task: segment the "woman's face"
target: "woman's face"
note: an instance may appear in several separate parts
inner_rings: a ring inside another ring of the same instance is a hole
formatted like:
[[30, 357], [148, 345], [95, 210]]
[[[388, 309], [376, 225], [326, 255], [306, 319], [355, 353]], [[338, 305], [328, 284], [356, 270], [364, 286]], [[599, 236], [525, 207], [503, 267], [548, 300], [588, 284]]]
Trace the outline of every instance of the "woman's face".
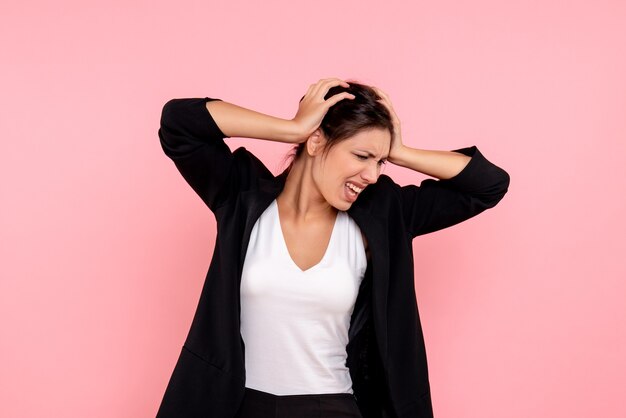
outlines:
[[378, 128], [374, 128], [361, 131], [355, 135], [334, 145], [325, 155], [321, 151], [315, 158], [312, 175], [318, 189], [327, 202], [339, 210], [347, 211], [365, 187], [376, 182], [380, 174], [381, 168], [389, 154], [391, 137], [389, 130]]

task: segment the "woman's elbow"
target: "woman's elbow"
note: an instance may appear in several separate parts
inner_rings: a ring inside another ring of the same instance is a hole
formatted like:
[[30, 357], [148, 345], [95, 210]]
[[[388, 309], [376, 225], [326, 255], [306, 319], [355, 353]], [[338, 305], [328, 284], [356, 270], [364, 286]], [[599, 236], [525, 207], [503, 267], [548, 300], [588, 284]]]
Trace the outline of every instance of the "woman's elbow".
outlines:
[[490, 205], [491, 207], [495, 206], [499, 202], [500, 202], [505, 195], [508, 191], [510, 184], [510, 177], [509, 173], [502, 169], [498, 167], [498, 172], [494, 179], [495, 180], [491, 189], [490, 196], [491, 194]]

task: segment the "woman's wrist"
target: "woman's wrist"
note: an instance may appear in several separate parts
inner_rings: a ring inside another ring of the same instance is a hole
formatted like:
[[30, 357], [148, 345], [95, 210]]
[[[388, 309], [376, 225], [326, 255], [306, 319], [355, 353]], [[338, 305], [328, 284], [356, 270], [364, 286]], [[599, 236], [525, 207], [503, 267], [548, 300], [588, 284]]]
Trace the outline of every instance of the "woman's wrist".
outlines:
[[401, 146], [392, 147], [388, 156], [387, 161], [395, 165], [406, 166], [407, 159], [406, 154], [408, 150], [406, 146], [402, 144]]
[[281, 128], [281, 142], [296, 144], [303, 142], [306, 135], [303, 133], [301, 128], [298, 123], [293, 120], [287, 120], [283, 120], [284, 123]]

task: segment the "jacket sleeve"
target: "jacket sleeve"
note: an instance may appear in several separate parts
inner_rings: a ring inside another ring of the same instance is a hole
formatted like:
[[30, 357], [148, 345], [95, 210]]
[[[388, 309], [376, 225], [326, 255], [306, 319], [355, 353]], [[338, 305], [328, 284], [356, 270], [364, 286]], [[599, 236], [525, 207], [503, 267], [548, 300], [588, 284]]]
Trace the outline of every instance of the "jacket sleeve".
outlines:
[[462, 171], [452, 178], [443, 180], [427, 179], [421, 182], [420, 186], [414, 185], [409, 185], [401, 187], [403, 210], [406, 224], [412, 237], [436, 231], [456, 224], [472, 217], [497, 204], [503, 197], [508, 190], [510, 178], [507, 172], [487, 160], [476, 147], [472, 146], [454, 151], [472, 157]]
[[206, 102], [220, 99], [206, 97], [204, 98], [174, 99], [167, 102], [163, 107], [158, 134], [163, 151], [173, 162], [186, 181], [213, 212], [227, 201], [229, 190], [235, 189], [236, 175], [233, 165], [233, 154], [223, 139], [228, 137], [220, 129], [206, 107]]

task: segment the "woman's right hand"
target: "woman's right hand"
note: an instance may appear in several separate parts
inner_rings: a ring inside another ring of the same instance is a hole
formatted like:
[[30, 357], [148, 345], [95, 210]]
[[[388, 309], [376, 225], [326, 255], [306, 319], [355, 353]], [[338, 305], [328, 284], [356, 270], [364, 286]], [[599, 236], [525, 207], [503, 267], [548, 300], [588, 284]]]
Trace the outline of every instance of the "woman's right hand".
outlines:
[[339, 85], [345, 87], [349, 87], [349, 83], [337, 78], [320, 79], [317, 83], [310, 85], [305, 95], [300, 102], [298, 110], [292, 121], [295, 125], [295, 131], [298, 132], [296, 143], [304, 142], [320, 125], [322, 120], [329, 108], [342, 99], [354, 99], [354, 95], [347, 92], [338, 93], [325, 100], [324, 97], [332, 87]]

